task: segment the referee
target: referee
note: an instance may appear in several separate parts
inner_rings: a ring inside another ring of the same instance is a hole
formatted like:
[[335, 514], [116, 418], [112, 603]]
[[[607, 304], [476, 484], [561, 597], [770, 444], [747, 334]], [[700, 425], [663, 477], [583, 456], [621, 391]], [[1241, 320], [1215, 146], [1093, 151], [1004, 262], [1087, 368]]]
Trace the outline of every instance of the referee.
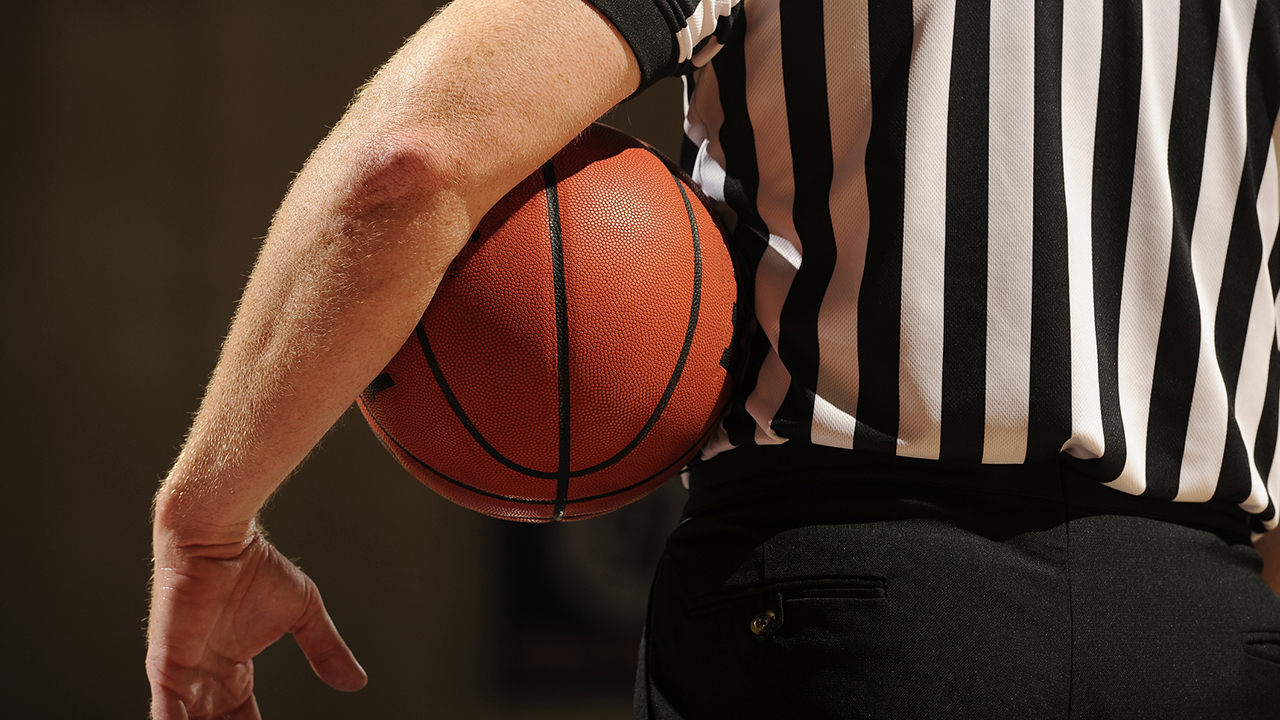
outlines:
[[861, 3], [744, 0], [693, 7], [678, 34], [680, 53], [646, 55], [663, 23], [600, 5], [636, 50], [642, 69], [690, 62], [686, 164], [732, 222], [757, 320], [733, 410], [689, 478], [693, 495], [656, 579], [637, 696], [638, 717], [1280, 717], [1280, 602], [1261, 580], [1250, 537], [1273, 528], [1280, 354], [1276, 344], [1278, 189], [1272, 136], [1280, 103], [1280, 10], [1275, 2]]
[[1280, 381], [1275, 295], [1280, 283], [1280, 192], [1272, 137], [1280, 104], [1280, 0], [993, 2], [902, 0], [461, 0], [425, 26], [377, 76], [304, 169], [277, 216], [190, 437], [156, 503], [156, 573], [148, 663], [157, 717], [254, 717], [251, 656], [292, 631], [322, 678], [342, 690], [359, 688], [365, 677], [332, 626], [313, 584], [264, 539], [252, 520], [261, 504], [400, 345], [451, 258], [492, 203], [613, 103], [673, 72], [687, 76], [685, 164], [731, 225], [752, 322], [734, 402], [720, 430], [687, 475], [692, 495], [655, 578], [637, 682], [637, 718], [1280, 718], [1280, 601], [1263, 580], [1260, 552], [1276, 546]]

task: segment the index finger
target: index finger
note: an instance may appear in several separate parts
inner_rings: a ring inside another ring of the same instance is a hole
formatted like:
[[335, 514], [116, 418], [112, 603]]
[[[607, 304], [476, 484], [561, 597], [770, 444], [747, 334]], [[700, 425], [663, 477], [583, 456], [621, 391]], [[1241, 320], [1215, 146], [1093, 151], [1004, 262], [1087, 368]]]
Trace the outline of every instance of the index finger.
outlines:
[[308, 579], [310, 599], [307, 609], [291, 631], [310, 663], [317, 676], [330, 686], [343, 691], [357, 691], [367, 684], [367, 675], [339, 634], [321, 599], [317, 587]]

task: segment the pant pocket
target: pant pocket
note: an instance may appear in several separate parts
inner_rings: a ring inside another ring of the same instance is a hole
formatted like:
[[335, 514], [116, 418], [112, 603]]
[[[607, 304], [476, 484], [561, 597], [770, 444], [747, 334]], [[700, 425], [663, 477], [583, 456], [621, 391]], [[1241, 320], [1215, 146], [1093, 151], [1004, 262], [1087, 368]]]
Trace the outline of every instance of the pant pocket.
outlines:
[[1232, 549], [1232, 559], [1236, 561], [1227, 567], [1227, 575], [1224, 581], [1223, 594], [1234, 617], [1242, 649], [1250, 656], [1280, 666], [1280, 599], [1261, 578], [1256, 571], [1261, 566], [1255, 559], [1254, 550], [1237, 547]]
[[1270, 631], [1242, 631], [1240, 635], [1246, 652], [1261, 659], [1280, 664], [1280, 632]]
[[[859, 577], [851, 578], [807, 578], [735, 588], [698, 597], [665, 612], [661, 598], [655, 603], [649, 664], [656, 687], [684, 719], [804, 717], [808, 719], [878, 717], [869, 709], [884, 706], [885, 696], [870, 702], [867, 693], [882, 693], [881, 674], [874, 672], [883, 658], [883, 635], [898, 624], [888, 613], [887, 587], [884, 578]], [[851, 701], [868, 712], [850, 708]]]

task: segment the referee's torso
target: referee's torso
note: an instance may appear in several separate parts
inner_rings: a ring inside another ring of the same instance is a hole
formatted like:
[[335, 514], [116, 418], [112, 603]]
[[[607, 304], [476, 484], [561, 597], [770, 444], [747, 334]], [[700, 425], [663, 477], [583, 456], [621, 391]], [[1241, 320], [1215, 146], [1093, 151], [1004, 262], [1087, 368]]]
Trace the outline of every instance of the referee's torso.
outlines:
[[706, 457], [740, 446], [798, 442], [919, 458], [994, 464], [1032, 463], [1058, 457], [1117, 489], [1161, 500], [1234, 502], [1255, 516], [1255, 530], [1275, 527], [1280, 468], [1274, 461], [1280, 429], [1280, 361], [1276, 330], [1280, 196], [1272, 137], [1280, 101], [1280, 1], [1119, 2], [828, 2], [797, 0], [663, 0], [668, 55], [635, 40], [658, 24], [630, 21], [597, 2], [633, 45], [648, 80], [676, 68], [689, 70], [685, 163], [730, 224], [755, 312], [734, 404]]

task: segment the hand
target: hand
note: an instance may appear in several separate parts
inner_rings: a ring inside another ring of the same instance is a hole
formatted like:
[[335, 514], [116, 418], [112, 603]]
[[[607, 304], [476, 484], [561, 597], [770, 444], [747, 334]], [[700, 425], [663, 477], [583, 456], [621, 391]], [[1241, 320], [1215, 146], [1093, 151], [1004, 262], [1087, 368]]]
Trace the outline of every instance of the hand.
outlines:
[[152, 691], [152, 711], [154, 720], [189, 720], [200, 719], [257, 720], [261, 719], [253, 693], [253, 657], [287, 633], [292, 633], [318, 676], [332, 687], [352, 692], [364, 686], [368, 678], [338, 633], [324, 607], [317, 587], [299, 568], [280, 554], [255, 528], [241, 544], [169, 547], [157, 540], [150, 619], [147, 669]]

